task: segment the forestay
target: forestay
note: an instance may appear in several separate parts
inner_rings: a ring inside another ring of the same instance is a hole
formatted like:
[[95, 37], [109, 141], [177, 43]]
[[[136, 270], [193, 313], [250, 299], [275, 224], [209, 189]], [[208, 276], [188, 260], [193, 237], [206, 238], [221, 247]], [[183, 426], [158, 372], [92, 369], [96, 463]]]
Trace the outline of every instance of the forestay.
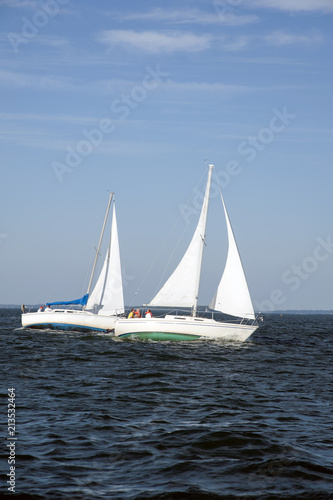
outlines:
[[206, 226], [212, 170], [213, 166], [210, 164], [208, 179], [202, 208], [198, 224], [190, 244], [186, 252], [178, 266], [161, 289], [150, 302], [149, 306], [191, 307], [195, 309], [197, 301], [200, 277], [202, 257]]

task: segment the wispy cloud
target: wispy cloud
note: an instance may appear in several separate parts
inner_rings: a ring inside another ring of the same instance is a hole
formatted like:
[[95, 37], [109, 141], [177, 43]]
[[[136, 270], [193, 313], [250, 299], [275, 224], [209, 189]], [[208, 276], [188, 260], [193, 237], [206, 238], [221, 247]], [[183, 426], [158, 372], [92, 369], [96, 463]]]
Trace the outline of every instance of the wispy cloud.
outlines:
[[282, 31], [276, 31], [266, 36], [265, 40], [268, 44], [277, 46], [292, 45], [309, 45], [315, 43], [319, 43], [323, 41], [322, 36], [318, 35], [300, 35], [291, 33], [287, 33]]
[[112, 79], [106, 80], [96, 80], [92, 79], [91, 81], [68, 77], [52, 75], [35, 74], [5, 70], [0, 70], [0, 87], [6, 87], [37, 91], [70, 91], [91, 92], [101, 94], [110, 94], [124, 88], [138, 84], [133, 80]]
[[[38, 36], [30, 39], [28, 43], [40, 43], [38, 44], [54, 47], [61, 47], [67, 45], [68, 45], [68, 40], [62, 37], [60, 37], [52, 35], [38, 35]], [[8, 33], [0, 32], [0, 42], [4, 43], [8, 43], [9, 41]]]
[[127, 49], [149, 53], [164, 53], [187, 52], [200, 52], [209, 49], [216, 48], [223, 51], [236, 51], [246, 49], [251, 42], [250, 37], [242, 36], [214, 36], [210, 34], [205, 34], [197, 35], [193, 33], [180, 31], [168, 31], [164, 32], [148, 31], [137, 32], [132, 30], [111, 30], [103, 31], [97, 38], [98, 41], [105, 44], [109, 47], [121, 46]]
[[183, 93], [186, 93], [190, 99], [193, 97], [194, 93], [202, 93], [203, 95], [214, 94], [212, 93], [218, 94], [221, 96], [231, 96], [237, 94], [241, 94], [258, 92], [287, 91], [297, 91], [300, 89], [318, 88], [318, 86], [313, 87], [305, 85], [294, 85], [290, 84], [284, 85], [251, 85], [227, 84], [220, 82], [206, 82], [190, 81], [182, 82], [171, 80], [161, 83], [161, 90], [166, 89], [167, 91], [171, 91]]
[[56, 122], [71, 124], [82, 124], [80, 125], [94, 124], [99, 122], [99, 118], [91, 116], [85, 116], [57, 114], [48, 114], [26, 113], [0, 113], [0, 121], [9, 122], [7, 121], [22, 122], [28, 121], [31, 122], [49, 122], [53, 124]]
[[120, 46], [145, 52], [154, 53], [194, 52], [206, 50], [210, 47], [212, 38], [209, 34], [199, 35], [177, 31], [166, 32], [144, 31], [139, 32], [131, 30], [110, 30], [101, 32], [98, 37], [98, 41], [111, 47]]
[[36, 9], [38, 6], [39, 2], [36, 0], [0, 0], [0, 7], [2, 6], [14, 8], [25, 8]]
[[225, 37], [220, 39], [219, 47], [223, 50], [228, 52], [229, 51], [239, 51], [245, 49], [247, 49], [251, 44], [253, 40], [251, 37], [245, 36], [240, 36], [236, 37]]
[[209, 13], [196, 9], [170, 10], [159, 8], [143, 13], [129, 13], [117, 16], [118, 20], [123, 21], [156, 21], [171, 24], [201, 24], [205, 25], [216, 24], [223, 24], [231, 26], [236, 26], [250, 24], [258, 21], [258, 17], [255, 15], [238, 15], [232, 12], [227, 12], [223, 13], [223, 16], [216, 12]]
[[118, 46], [126, 49], [143, 53], [156, 53], [197, 52], [201, 52], [208, 49], [217, 49], [225, 52], [245, 50], [258, 43], [278, 46], [289, 45], [301, 45], [319, 43], [323, 41], [323, 37], [317, 33], [305, 34], [300, 34], [288, 33], [281, 30], [277, 31], [265, 36], [232, 36], [226, 35], [214, 36], [210, 34], [203, 34], [199, 35], [189, 32], [175, 30], [162, 32], [152, 31], [116, 30], [110, 30], [101, 32], [96, 39], [110, 48]]
[[54, 47], [63, 47], [67, 45], [68, 45], [68, 41], [66, 39], [54, 36], [40, 35], [31, 40], [31, 42], [36, 43], [47, 46]]
[[251, 87], [240, 85], [225, 84], [220, 82], [211, 83], [209, 82], [201, 82], [191, 81], [181, 82], [169, 80], [161, 85], [161, 90], [166, 89], [167, 91], [178, 92], [184, 93], [188, 95], [190, 99], [193, 97], [193, 93], [201, 93], [206, 96], [209, 93], [214, 93], [219, 95], [224, 96], [248, 92], [252, 90]]
[[[34, 11], [41, 10], [48, 13], [51, 11], [53, 13], [59, 9], [63, 13], [68, 13], [72, 14], [73, 12], [64, 5], [69, 4], [70, 0], [65, 1], [57, 0], [0, 0], [0, 7], [6, 7], [16, 9], [29, 9]], [[45, 4], [45, 9], [43, 9], [43, 4]], [[53, 15], [50, 16], [53, 17]]]
[[249, 6], [250, 7], [272, 8], [274, 9], [292, 12], [311, 12], [315, 11], [328, 12], [333, 12], [333, 4], [332, 0], [253, 0]]
[[0, 70], [0, 87], [9, 87], [39, 90], [67, 90], [75, 88], [75, 86], [70, 78], [53, 76], [30, 74], [4, 70]]
[[[74, 89], [78, 88], [84, 91], [90, 91], [100, 94], [109, 94], [137, 84], [136, 80], [122, 80], [114, 79], [99, 81], [93, 81], [84, 85], [79, 81], [75, 84], [69, 81], [63, 80], [59, 77], [53, 79], [49, 78], [44, 80], [44, 78], [31, 75], [0, 70], [0, 86], [8, 86], [20, 88], [45, 89], [53, 90]], [[170, 80], [161, 83], [161, 88], [170, 91], [175, 91], [186, 92], [191, 91], [208, 93], [209, 92], [226, 93], [243, 92], [249, 90], [246, 86], [225, 84], [220, 82], [212, 83], [196, 81], [179, 82]], [[2, 112], [0, 115], [0, 120], [7, 121], [13, 121], [52, 122], [59, 121], [64, 123], [81, 124], [94, 123], [98, 118], [90, 116], [64, 115], [29, 113], [6, 113]]]

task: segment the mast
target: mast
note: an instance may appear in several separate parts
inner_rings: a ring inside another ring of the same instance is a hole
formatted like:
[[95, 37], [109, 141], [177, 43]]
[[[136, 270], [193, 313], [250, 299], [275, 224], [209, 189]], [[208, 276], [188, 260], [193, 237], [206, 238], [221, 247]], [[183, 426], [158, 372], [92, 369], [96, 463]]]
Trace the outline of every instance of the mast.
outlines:
[[88, 285], [87, 294], [91, 293], [90, 292], [91, 287], [97, 261], [102, 241], [108, 216], [112, 200], [114, 194], [115, 193], [111, 192], [106, 212], [100, 237], [95, 257], [91, 275], [90, 280]]
[[197, 280], [195, 292], [195, 300], [192, 312], [192, 316], [196, 316], [198, 303], [198, 298], [200, 282], [201, 271], [203, 252], [205, 241], [206, 226], [207, 220], [209, 200], [211, 182], [212, 172], [214, 165], [209, 164], [209, 168], [208, 177], [201, 215], [203, 217], [202, 224], [202, 234], [200, 235], [201, 239], [201, 244], [200, 255], [198, 264], [199, 268], [199, 271], [197, 275]]

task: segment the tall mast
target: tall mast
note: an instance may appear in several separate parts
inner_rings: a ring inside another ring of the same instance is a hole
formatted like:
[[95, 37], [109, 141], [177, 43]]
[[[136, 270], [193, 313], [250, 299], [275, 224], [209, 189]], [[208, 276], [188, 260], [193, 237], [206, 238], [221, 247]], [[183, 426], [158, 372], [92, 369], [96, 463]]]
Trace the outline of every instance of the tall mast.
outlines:
[[201, 247], [199, 261], [199, 271], [197, 276], [197, 280], [195, 292], [195, 301], [193, 307], [192, 315], [196, 317], [198, 303], [198, 299], [200, 280], [202, 261], [203, 252], [205, 241], [206, 226], [208, 211], [209, 199], [211, 182], [212, 172], [214, 165], [210, 164], [209, 167], [208, 178], [206, 188], [205, 195], [201, 212], [201, 217], [203, 217], [202, 226], [202, 233], [200, 236], [202, 241], [201, 243]]
[[102, 229], [95, 257], [91, 275], [87, 291], [87, 294], [91, 293], [90, 292], [91, 287], [97, 261], [102, 241], [106, 224], [111, 204], [114, 193], [112, 192], [111, 192], [106, 212]]

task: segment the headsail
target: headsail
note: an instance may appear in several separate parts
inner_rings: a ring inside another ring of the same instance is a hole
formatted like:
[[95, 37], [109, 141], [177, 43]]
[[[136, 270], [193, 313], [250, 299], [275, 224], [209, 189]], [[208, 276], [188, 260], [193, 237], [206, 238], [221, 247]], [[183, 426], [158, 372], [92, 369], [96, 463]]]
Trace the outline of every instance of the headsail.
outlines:
[[209, 170], [207, 184], [201, 212], [198, 224], [190, 244], [186, 252], [178, 266], [158, 293], [154, 296], [149, 305], [154, 306], [187, 307], [196, 308], [197, 302], [201, 268], [202, 254], [204, 242], [211, 180], [212, 171], [213, 165], [209, 165]]
[[255, 319], [254, 311], [241, 260], [233, 232], [224, 201], [221, 194], [221, 197], [224, 209], [227, 227], [229, 246], [226, 264], [222, 277], [215, 296], [210, 305], [211, 309], [220, 311], [230, 315], [244, 318]]
[[102, 270], [93, 291], [89, 297], [87, 305], [87, 309], [98, 310], [98, 314], [109, 315], [124, 313], [124, 304], [122, 278], [120, 256], [118, 234], [115, 207], [114, 203], [113, 208], [112, 226], [110, 242]]

